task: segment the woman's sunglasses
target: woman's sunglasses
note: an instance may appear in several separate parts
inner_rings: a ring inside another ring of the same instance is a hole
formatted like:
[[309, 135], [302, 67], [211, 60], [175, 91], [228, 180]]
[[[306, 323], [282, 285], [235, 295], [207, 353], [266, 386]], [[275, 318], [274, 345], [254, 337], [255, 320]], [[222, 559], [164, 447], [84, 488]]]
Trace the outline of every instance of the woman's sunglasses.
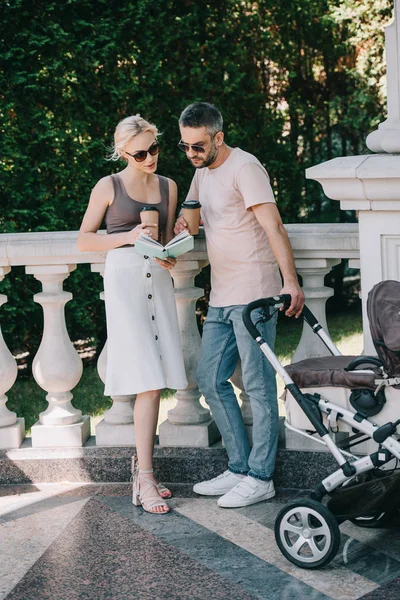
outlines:
[[150, 154], [150, 156], [154, 156], [158, 154], [159, 152], [159, 147], [158, 142], [154, 142], [149, 148], [146, 152], [146, 150], [142, 150], [137, 152], [133, 154], [126, 152], [129, 156], [133, 157], [136, 162], [142, 162], [146, 160], [148, 154]]

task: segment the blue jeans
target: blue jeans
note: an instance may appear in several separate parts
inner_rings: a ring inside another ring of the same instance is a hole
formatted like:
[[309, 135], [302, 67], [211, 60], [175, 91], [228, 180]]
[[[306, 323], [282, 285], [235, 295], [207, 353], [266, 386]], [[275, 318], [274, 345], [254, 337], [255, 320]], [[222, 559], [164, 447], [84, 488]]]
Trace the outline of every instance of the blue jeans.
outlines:
[[[229, 470], [238, 474], [247, 474], [258, 479], [267, 481], [273, 478], [278, 438], [279, 420], [275, 371], [245, 327], [242, 318], [243, 305], [235, 305], [221, 308], [210, 307], [204, 326], [201, 348], [201, 356], [197, 376], [199, 388], [209, 406], [222, 436], [229, 459]], [[232, 386], [228, 380], [233, 374], [240, 358], [242, 365], [242, 377], [245, 391], [249, 395], [253, 416], [253, 445], [251, 449], [238, 402]], [[267, 322], [257, 326], [268, 345], [273, 349], [275, 340], [277, 315], [275, 315]], [[252, 313], [253, 322], [262, 313], [259, 309]]]

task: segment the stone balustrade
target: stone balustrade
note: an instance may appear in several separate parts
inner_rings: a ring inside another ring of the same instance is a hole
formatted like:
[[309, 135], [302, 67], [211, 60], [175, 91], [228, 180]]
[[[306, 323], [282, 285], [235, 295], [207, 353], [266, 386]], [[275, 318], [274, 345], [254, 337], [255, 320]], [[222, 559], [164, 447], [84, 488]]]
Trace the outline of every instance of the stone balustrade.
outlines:
[[[72, 298], [72, 294], [63, 290], [63, 282], [79, 264], [90, 263], [92, 272], [103, 272], [106, 252], [80, 253], [76, 246], [77, 232], [65, 232], [0, 234], [0, 282], [14, 266], [24, 266], [27, 274], [34, 276], [42, 283], [42, 291], [33, 297], [43, 308], [44, 325], [42, 340], [33, 363], [33, 376], [40, 387], [45, 391], [48, 406], [32, 429], [32, 447], [74, 447], [84, 445], [90, 435], [89, 418], [71, 405], [72, 393], [82, 374], [82, 362], [71, 341], [65, 323], [64, 306]], [[204, 291], [194, 286], [195, 277], [208, 263], [206, 241], [200, 231], [194, 250], [180, 258], [173, 272], [178, 313], [189, 387], [176, 393], [176, 406], [169, 411], [167, 420], [160, 425], [159, 442], [165, 446], [209, 446], [217, 439], [218, 433], [209, 410], [199, 402], [200, 395], [195, 378], [200, 342], [195, 313], [195, 304]], [[334, 291], [324, 285], [324, 276], [343, 259], [348, 259], [354, 267], [359, 267], [358, 224], [294, 224], [287, 226], [295, 257], [297, 270], [302, 277], [307, 304], [326, 328], [325, 303]], [[5, 343], [0, 331], [0, 448], [18, 448], [22, 442], [24, 427], [23, 415], [17, 415], [9, 410], [6, 405], [8, 391], [15, 382], [17, 371], [16, 363]], [[135, 396], [117, 396], [112, 398], [114, 404], [104, 415], [96, 430], [97, 445], [134, 445], [134, 436], [132, 408]], [[305, 357], [325, 355], [327, 351], [306, 326], [294, 357], [297, 361]], [[242, 412], [247, 426], [251, 428], [251, 411], [247, 395], [241, 392]], [[104, 378], [106, 355], [105, 347], [99, 357], [98, 370], [100, 378]], [[233, 378], [237, 387], [241, 387], [240, 367]], [[7, 301], [6, 295], [0, 294], [0, 306]]]

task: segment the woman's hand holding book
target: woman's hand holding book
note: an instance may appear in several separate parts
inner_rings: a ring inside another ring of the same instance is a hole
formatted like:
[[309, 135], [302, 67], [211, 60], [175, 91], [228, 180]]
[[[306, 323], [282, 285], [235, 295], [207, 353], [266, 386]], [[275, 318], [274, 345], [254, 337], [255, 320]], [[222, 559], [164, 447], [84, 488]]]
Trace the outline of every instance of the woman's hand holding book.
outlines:
[[157, 263], [161, 265], [161, 267], [165, 269], [170, 270], [175, 266], [177, 261], [176, 258], [168, 257], [164, 259], [153, 258]]
[[152, 233], [151, 228], [158, 226], [156, 224], [152, 225], [148, 224], [140, 224], [130, 231], [126, 233], [126, 244], [134, 245], [139, 235], [144, 234], [152, 238]]

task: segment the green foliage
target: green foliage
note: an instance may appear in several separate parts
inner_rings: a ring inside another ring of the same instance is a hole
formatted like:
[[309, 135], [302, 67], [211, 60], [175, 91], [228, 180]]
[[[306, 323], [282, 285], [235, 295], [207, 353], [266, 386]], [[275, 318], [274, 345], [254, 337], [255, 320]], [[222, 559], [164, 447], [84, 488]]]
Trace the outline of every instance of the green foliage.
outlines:
[[[292, 0], [251, 2], [246, 0], [69, 0], [63, 3], [49, 0], [10, 0], [2, 4], [3, 69], [0, 74], [2, 152], [0, 178], [1, 199], [0, 232], [78, 230], [91, 189], [98, 179], [121, 167], [104, 159], [118, 120], [137, 112], [156, 123], [162, 132], [159, 170], [177, 181], [182, 201], [193, 173], [187, 160], [175, 147], [179, 139], [177, 120], [181, 111], [189, 102], [204, 100], [216, 103], [224, 113], [227, 142], [256, 154], [269, 171], [285, 221], [339, 221], [339, 204], [325, 200], [318, 184], [305, 181], [304, 171], [307, 167], [339, 155], [364, 152], [364, 136], [384, 118], [382, 85], [383, 65], [383, 25], [389, 20], [392, 8], [391, 0]], [[3, 330], [12, 350], [39, 345], [42, 313], [31, 299], [39, 284], [16, 268], [4, 286], [10, 302], [4, 307]], [[85, 336], [104, 337], [104, 310], [98, 297], [101, 286], [100, 278], [78, 268], [65, 285], [76, 297], [67, 307], [68, 326], [73, 339]]]

